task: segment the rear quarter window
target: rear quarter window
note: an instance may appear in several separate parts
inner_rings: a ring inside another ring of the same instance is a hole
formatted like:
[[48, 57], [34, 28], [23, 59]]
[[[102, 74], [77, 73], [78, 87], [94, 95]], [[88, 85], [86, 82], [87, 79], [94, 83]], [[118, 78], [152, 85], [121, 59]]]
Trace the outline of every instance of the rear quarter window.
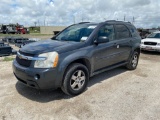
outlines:
[[116, 34], [116, 38], [119, 39], [123, 39], [131, 37], [129, 30], [125, 25], [121, 24], [117, 24], [116, 26], [115, 24]]
[[127, 25], [127, 26], [129, 29], [132, 35], [132, 37], [139, 37], [139, 34], [137, 30], [134, 26], [131, 25]]

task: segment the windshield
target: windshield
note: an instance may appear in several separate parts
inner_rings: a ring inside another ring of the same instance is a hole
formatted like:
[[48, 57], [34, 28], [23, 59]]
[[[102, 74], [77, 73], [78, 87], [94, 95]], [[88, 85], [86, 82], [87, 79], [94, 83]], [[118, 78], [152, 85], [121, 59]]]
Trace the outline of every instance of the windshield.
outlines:
[[160, 38], [160, 33], [153, 33], [151, 34], [146, 38]]
[[81, 42], [86, 41], [87, 39], [90, 35], [94, 29], [97, 25], [80, 24], [79, 24], [75, 25], [69, 27], [62, 32], [56, 37], [54, 39], [62, 41], [66, 41]]

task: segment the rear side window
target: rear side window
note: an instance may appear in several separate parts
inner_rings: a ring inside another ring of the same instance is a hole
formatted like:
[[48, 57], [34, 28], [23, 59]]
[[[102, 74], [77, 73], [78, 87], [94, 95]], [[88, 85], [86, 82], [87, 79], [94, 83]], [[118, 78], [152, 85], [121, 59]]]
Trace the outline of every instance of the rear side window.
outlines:
[[139, 33], [138, 33], [136, 28], [134, 26], [130, 25], [128, 25], [128, 27], [132, 35], [132, 37], [139, 37]]
[[116, 39], [122, 39], [129, 38], [130, 37], [130, 33], [127, 27], [123, 25], [115, 25], [116, 33]]

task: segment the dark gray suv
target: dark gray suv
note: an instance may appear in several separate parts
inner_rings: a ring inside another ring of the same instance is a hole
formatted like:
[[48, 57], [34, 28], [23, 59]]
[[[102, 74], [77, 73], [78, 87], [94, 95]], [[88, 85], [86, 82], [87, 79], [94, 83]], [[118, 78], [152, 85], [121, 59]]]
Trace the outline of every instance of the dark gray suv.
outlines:
[[90, 77], [102, 72], [121, 66], [125, 66], [129, 69], [132, 70], [136, 69], [140, 53], [140, 43], [141, 39], [135, 27], [131, 23], [111, 20], [112, 21], [108, 21], [100, 23], [91, 23], [87, 22], [83, 23], [75, 24], [68, 27], [51, 39], [33, 43], [25, 46], [17, 52], [17, 56], [13, 63], [13, 70], [14, 74], [18, 80], [28, 86], [39, 89], [55, 89], [61, 87], [63, 91], [67, 94], [72, 95], [77, 95], [83, 92], [86, 88]]

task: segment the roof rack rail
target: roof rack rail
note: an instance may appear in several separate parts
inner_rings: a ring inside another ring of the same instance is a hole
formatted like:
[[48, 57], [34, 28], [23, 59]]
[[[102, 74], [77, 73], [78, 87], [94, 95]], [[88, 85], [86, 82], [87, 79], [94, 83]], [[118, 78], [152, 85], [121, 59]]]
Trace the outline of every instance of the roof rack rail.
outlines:
[[91, 22], [79, 22], [81, 23], [77, 23], [80, 24], [89, 23]]
[[117, 20], [106, 20], [108, 21], [104, 21], [107, 22], [115, 22]]
[[113, 20], [109, 20], [104, 22], [124, 22], [132, 24], [132, 23], [128, 21], [123, 21]]

